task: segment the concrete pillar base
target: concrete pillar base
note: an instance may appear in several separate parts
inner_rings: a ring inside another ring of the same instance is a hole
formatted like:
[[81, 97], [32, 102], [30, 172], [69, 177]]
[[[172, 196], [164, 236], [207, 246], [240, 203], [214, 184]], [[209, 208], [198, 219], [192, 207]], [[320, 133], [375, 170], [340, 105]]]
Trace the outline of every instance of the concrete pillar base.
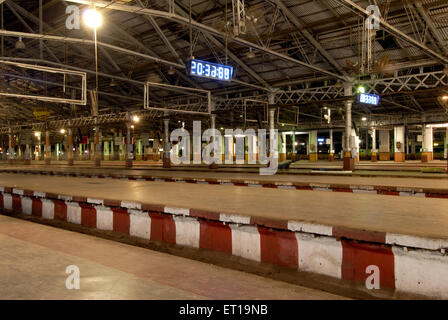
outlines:
[[432, 161], [433, 159], [433, 152], [423, 152], [421, 158], [421, 162], [425, 162]]
[[373, 162], [377, 162], [378, 161], [377, 156], [377, 154], [375, 153], [371, 155], [371, 161]]
[[328, 157], [329, 162], [333, 162], [334, 160], [334, 154], [329, 154], [329, 159]]
[[30, 165], [31, 164], [31, 160], [30, 159], [26, 159], [25, 161], [24, 159], [24, 164], [26, 165]]
[[68, 164], [69, 166], [73, 166], [74, 164], [74, 160], [72, 159], [68, 159]]
[[380, 152], [379, 155], [379, 160], [382, 161], [389, 161], [390, 159], [390, 153], [388, 152]]
[[126, 159], [125, 164], [126, 167], [129, 168], [133, 166], [133, 160], [131, 159]]
[[171, 168], [171, 162], [169, 158], [163, 158], [163, 168]]
[[354, 171], [355, 169], [355, 162], [353, 158], [351, 156], [350, 152], [348, 152], [344, 155], [344, 159], [343, 166], [344, 171]]
[[403, 152], [395, 152], [394, 155], [394, 162], [405, 162], [405, 153]]
[[214, 163], [211, 164], [207, 167], [210, 169], [218, 169], [219, 168], [218, 164]]
[[317, 162], [318, 160], [318, 154], [316, 153], [310, 153], [309, 156], [309, 161], [312, 162]]

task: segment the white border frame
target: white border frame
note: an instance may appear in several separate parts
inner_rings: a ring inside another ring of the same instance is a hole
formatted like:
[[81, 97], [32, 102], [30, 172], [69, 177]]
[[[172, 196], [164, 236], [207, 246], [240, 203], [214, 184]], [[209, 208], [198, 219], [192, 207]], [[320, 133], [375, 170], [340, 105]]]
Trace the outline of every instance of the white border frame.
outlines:
[[0, 92], [0, 96], [14, 97], [39, 100], [42, 101], [63, 103], [70, 104], [87, 105], [87, 73], [78, 71], [63, 69], [55, 68], [44, 66], [34, 65], [16, 62], [10, 61], [0, 60], [0, 63], [20, 67], [26, 69], [30, 69], [47, 72], [54, 73], [74, 75], [82, 77], [82, 92], [80, 100], [76, 99], [72, 99], [60, 98], [44, 96], [38, 96], [19, 94], [12, 93]]
[[[144, 109], [149, 110], [156, 110], [174, 112], [182, 113], [199, 114], [210, 115], [212, 112], [212, 106], [211, 91], [207, 90], [187, 87], [178, 86], [159, 83], [152, 82], [146, 81], [144, 88]], [[149, 105], [149, 100], [150, 100], [149, 96], [150, 92], [149, 90], [149, 86], [158, 87], [178, 89], [188, 91], [199, 92], [207, 94], [206, 99], [207, 97], [207, 112], [197, 111], [193, 111], [178, 109], [151, 107]]]

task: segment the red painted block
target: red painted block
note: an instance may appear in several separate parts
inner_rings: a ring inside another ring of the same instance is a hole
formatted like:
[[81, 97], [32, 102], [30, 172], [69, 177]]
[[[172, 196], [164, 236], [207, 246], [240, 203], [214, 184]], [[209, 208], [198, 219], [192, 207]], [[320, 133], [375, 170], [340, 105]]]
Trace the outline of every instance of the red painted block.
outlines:
[[42, 203], [40, 199], [38, 198], [33, 198], [32, 201], [32, 214], [33, 216], [42, 217]]
[[151, 240], [172, 243], [176, 243], [176, 232], [175, 223], [172, 216], [170, 215], [152, 212], [148, 212], [151, 219]]
[[112, 208], [113, 214], [113, 230], [117, 232], [126, 233], [124, 234], [129, 234], [130, 230], [130, 218], [129, 214], [126, 209], [116, 208]]
[[232, 252], [232, 239], [231, 230], [229, 226], [224, 224], [220, 222], [200, 220], [200, 240], [199, 247], [205, 249], [212, 250], [230, 253]]
[[60, 200], [54, 200], [54, 218], [55, 220], [59, 220], [66, 221], [67, 219], [67, 207], [65, 202]]
[[3, 195], [4, 194], [0, 194], [0, 209], [3, 209], [4, 208]]
[[333, 190], [332, 188], [333, 192], [344, 192], [353, 193], [353, 190], [350, 188], [333, 188]]
[[381, 245], [366, 243], [359, 243], [347, 240], [342, 240], [343, 253], [342, 270], [342, 278], [347, 280], [365, 282], [367, 278], [370, 274], [366, 274], [366, 268], [371, 265], [374, 265], [378, 267], [380, 272], [380, 287], [395, 288], [394, 259], [392, 248]]
[[427, 193], [426, 192], [425, 197], [430, 198], [448, 198], [448, 194], [432, 193]]
[[285, 231], [271, 230], [267, 228], [259, 227], [258, 228], [260, 235], [261, 261], [275, 264], [287, 267], [298, 268], [298, 245], [296, 237], [293, 232]]
[[17, 213], [21, 213], [22, 211], [21, 201], [21, 197], [18, 195], [13, 194], [12, 197], [12, 208], [13, 212]]
[[79, 204], [80, 208], [81, 206], [81, 224], [84, 226], [96, 228], [97, 222], [97, 220], [96, 209], [91, 205], [80, 203]]

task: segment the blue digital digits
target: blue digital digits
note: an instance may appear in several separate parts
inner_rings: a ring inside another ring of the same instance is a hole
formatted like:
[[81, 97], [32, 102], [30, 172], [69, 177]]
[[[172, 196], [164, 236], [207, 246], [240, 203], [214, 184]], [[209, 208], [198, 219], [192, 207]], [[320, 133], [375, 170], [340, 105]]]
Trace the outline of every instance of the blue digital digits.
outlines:
[[368, 94], [363, 93], [358, 96], [358, 101], [361, 103], [373, 105], [378, 105], [379, 103], [379, 97], [378, 95]]
[[233, 73], [233, 66], [227, 66], [193, 59], [190, 63], [190, 75], [203, 77], [218, 80], [228, 81], [232, 79]]

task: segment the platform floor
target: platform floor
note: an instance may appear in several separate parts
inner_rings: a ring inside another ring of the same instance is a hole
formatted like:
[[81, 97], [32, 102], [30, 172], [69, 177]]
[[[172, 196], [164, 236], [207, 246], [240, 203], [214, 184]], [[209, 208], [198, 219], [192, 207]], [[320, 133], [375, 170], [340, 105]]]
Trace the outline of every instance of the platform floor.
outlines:
[[[342, 299], [343, 297], [318, 290], [303, 287], [221, 267], [128, 245], [117, 242], [55, 228], [0, 215], [0, 242], [2, 246], [0, 253], [0, 299], [161, 299], [292, 299], [296, 300], [315, 299]], [[68, 276], [65, 272], [68, 265], [77, 265], [80, 271], [80, 290], [67, 290], [65, 283]]]
[[[343, 165], [340, 161], [331, 162], [325, 161], [312, 162], [306, 161], [299, 161], [292, 164], [289, 169], [279, 169], [276, 175], [291, 174], [341, 175], [348, 176], [391, 176], [420, 177], [444, 177], [448, 178], [448, 174], [434, 173], [422, 173], [421, 168], [435, 168], [446, 169], [448, 166], [446, 160], [437, 160], [426, 163], [414, 160], [403, 163], [395, 163], [392, 161], [381, 161], [374, 163], [367, 161], [362, 161], [356, 164], [356, 170], [353, 172], [342, 171]], [[168, 169], [162, 168], [162, 162], [144, 161], [133, 161], [133, 170], [161, 171], [160, 170], [172, 172], [184, 171], [187, 172], [211, 172], [207, 165], [185, 165], [173, 166]], [[214, 169], [213, 172], [232, 173], [252, 173], [259, 174], [260, 165], [226, 165], [222, 164], [218, 169]], [[81, 168], [85, 169], [94, 168], [94, 161], [75, 161], [74, 166], [68, 166], [67, 161], [52, 161], [51, 168], [65, 168], [76, 169]], [[25, 166], [22, 161], [15, 161], [13, 165], [8, 165], [7, 161], [0, 161], [0, 168], [15, 167], [47, 167], [44, 161], [32, 161], [31, 165]], [[101, 168], [112, 170], [120, 170], [125, 169], [125, 163], [122, 161], [101, 161]]]
[[91, 198], [130, 201], [167, 206], [214, 211], [218, 210], [223, 213], [302, 221], [365, 230], [403, 234], [434, 238], [448, 239], [448, 201], [444, 199], [409, 197], [393, 197], [385, 195], [325, 192], [217, 185], [211, 185], [103, 179], [44, 176], [36, 176], [0, 173], [0, 185], [59, 194], [82, 196]]
[[448, 189], [448, 174], [442, 174], [415, 176], [402, 176], [398, 177], [384, 176], [366, 176], [316, 175], [284, 174], [265, 176], [255, 173], [233, 172], [199, 171], [188, 170], [182, 171], [153, 170], [114, 168], [92, 168], [59, 166], [22, 165], [4, 166], [0, 165], [0, 172], [3, 170], [22, 170], [36, 172], [55, 172], [67, 174], [72, 173], [86, 175], [115, 175], [133, 177], [139, 177], [144, 176], [160, 178], [182, 178], [186, 180], [204, 179], [235, 180], [260, 182], [265, 183], [305, 183], [336, 184], [366, 186], [408, 187], [417, 188], [427, 188]]

